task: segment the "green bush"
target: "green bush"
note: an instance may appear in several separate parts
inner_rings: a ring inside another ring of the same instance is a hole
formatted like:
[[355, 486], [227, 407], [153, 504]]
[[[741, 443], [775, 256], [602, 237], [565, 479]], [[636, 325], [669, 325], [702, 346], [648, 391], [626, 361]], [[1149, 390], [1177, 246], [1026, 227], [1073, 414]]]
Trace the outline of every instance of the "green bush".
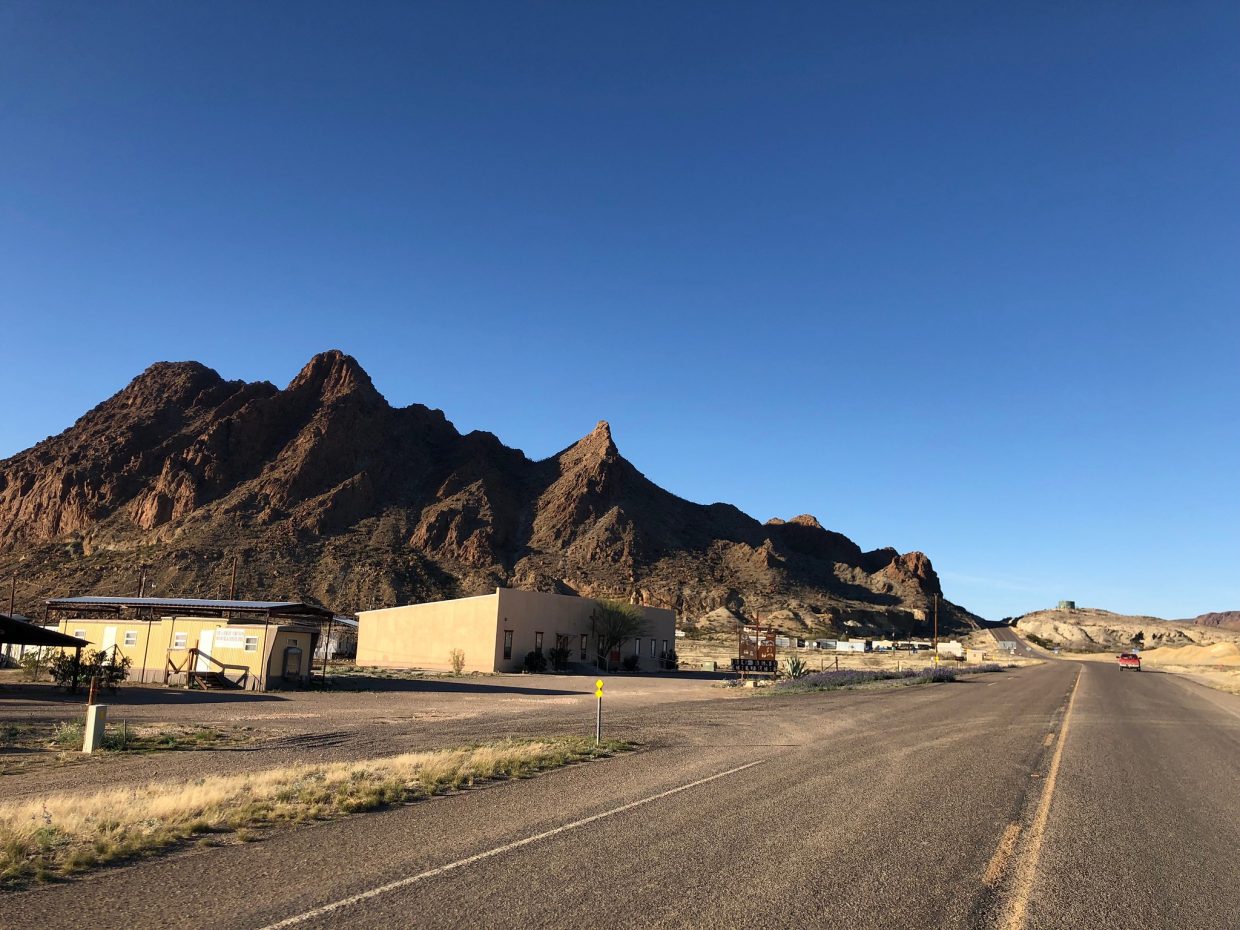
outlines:
[[47, 662], [47, 669], [54, 682], [74, 694], [82, 684], [88, 684], [93, 677], [99, 686], [115, 691], [127, 677], [133, 660], [114, 651], [83, 651], [81, 655], [63, 650], [52, 655]]
[[526, 654], [524, 662], [525, 671], [532, 673], [541, 673], [546, 671], [547, 667], [547, 657], [539, 650], [534, 650]]
[[563, 671], [567, 669], [569, 665], [571, 654], [571, 649], [562, 647], [555, 647], [549, 650], [549, 660], [554, 671]]
[[625, 672], [635, 672], [639, 670], [640, 657], [635, 654], [631, 654], [624, 657], [622, 661], [622, 667]]
[[663, 653], [661, 659], [662, 667], [666, 670], [679, 670], [679, 659], [676, 651], [673, 649]]

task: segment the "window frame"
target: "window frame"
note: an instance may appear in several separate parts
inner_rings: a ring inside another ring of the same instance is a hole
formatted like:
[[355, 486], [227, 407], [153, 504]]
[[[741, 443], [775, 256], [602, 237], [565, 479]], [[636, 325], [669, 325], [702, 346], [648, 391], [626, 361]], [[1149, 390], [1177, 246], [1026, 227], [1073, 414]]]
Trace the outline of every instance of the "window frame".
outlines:
[[124, 630], [121, 646], [136, 646], [137, 644], [138, 632], [135, 630]]
[[513, 630], [507, 629], [503, 631], [503, 658], [506, 660], [511, 660], [513, 651]]
[[542, 631], [535, 631], [534, 651], [541, 654], [543, 650], [544, 634]]
[[580, 657], [582, 661], [586, 661], [588, 658], [588, 634], [582, 633], [580, 636]]

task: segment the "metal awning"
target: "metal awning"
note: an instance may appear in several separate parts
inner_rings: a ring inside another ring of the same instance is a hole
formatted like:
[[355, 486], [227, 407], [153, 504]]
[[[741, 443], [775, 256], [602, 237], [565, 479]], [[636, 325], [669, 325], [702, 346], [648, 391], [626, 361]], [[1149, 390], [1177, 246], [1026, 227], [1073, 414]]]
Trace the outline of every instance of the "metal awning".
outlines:
[[199, 599], [195, 598], [125, 597], [69, 597], [46, 600], [48, 611], [75, 611], [117, 614], [126, 609], [141, 610], [168, 610], [181, 612], [186, 615], [221, 616], [238, 613], [262, 615], [272, 619], [311, 619], [324, 621], [333, 618], [333, 612], [325, 608], [299, 602]]
[[88, 641], [8, 616], [0, 614], [0, 644], [11, 644], [79, 648], [91, 645]]

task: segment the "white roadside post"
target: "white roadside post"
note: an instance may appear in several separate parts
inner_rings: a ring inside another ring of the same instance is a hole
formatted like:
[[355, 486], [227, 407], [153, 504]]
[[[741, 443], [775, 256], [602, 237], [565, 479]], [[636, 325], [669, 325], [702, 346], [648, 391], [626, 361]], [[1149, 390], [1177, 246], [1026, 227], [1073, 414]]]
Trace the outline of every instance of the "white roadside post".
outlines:
[[88, 754], [102, 748], [106, 724], [107, 706], [95, 703], [96, 695], [97, 679], [93, 676], [90, 682], [82, 752]]
[[597, 701], [596, 716], [596, 747], [601, 744], [601, 719], [603, 692], [603, 687], [604, 683], [601, 678], [596, 681], [596, 689], [595, 693]]

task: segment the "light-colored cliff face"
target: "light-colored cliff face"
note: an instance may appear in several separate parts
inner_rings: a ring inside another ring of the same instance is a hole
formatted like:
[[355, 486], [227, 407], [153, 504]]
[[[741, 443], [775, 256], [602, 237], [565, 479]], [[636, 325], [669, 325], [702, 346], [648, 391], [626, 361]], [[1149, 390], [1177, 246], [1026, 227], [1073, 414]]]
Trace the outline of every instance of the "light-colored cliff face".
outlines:
[[1049, 610], [1036, 612], [1020, 617], [1016, 624], [1019, 632], [1030, 635], [1037, 640], [1071, 650], [1084, 651], [1117, 651], [1135, 646], [1147, 649], [1166, 646], [1205, 645], [1222, 642], [1240, 642], [1240, 633], [1223, 629], [1163, 620], [1154, 617], [1121, 615], [1102, 610], [1084, 608], [1071, 611]]

